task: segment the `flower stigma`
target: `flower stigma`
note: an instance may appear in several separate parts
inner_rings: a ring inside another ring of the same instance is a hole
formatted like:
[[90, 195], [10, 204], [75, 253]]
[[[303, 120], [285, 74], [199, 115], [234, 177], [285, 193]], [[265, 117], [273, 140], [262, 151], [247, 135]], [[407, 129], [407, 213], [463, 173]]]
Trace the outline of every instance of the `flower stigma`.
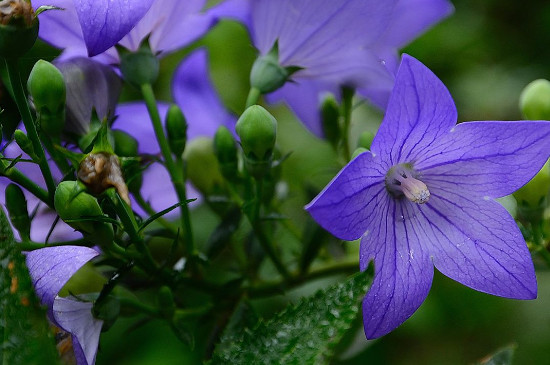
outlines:
[[385, 181], [386, 187], [391, 194], [397, 197], [404, 195], [409, 200], [414, 203], [423, 204], [429, 201], [430, 193], [425, 183], [417, 179], [418, 173], [408, 164], [400, 164], [391, 168], [386, 175]]

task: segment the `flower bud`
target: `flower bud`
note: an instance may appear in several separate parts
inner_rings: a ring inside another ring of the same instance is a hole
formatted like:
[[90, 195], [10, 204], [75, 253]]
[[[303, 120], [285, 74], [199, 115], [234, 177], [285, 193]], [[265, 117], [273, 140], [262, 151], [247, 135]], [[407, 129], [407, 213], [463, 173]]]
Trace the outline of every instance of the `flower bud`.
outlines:
[[26, 134], [21, 130], [17, 129], [14, 133], [14, 137], [17, 144], [21, 149], [23, 151], [27, 154], [34, 160], [38, 160], [38, 158], [35, 153], [32, 143]]
[[187, 123], [185, 118], [180, 108], [176, 105], [171, 105], [167, 112], [166, 119], [166, 124], [167, 136], [171, 151], [174, 155], [178, 156], [182, 155], [186, 145], [187, 133]]
[[32, 48], [38, 36], [38, 19], [34, 11], [31, 6], [30, 1], [20, 0], [6, 0], [0, 2], [0, 57], [9, 58], [17, 58], [24, 54]]
[[48, 62], [43, 60], [38, 60], [31, 71], [27, 84], [27, 88], [32, 98], [37, 113], [40, 119], [40, 128], [48, 135], [52, 137], [59, 137], [63, 130], [65, 123], [65, 109], [66, 89], [64, 79], [62, 74], [55, 66]]
[[245, 163], [247, 168], [252, 175], [256, 177], [263, 176], [269, 168], [272, 160], [273, 151], [276, 141], [277, 125], [277, 121], [269, 112], [259, 105], [253, 105], [246, 109], [237, 122], [236, 127], [236, 131], [241, 140], [241, 145], [245, 155]]
[[159, 290], [157, 298], [159, 308], [160, 312], [165, 319], [171, 319], [174, 315], [176, 307], [171, 289], [167, 286], [162, 286]]
[[262, 94], [269, 93], [278, 89], [284, 85], [291, 73], [288, 69], [279, 64], [278, 55], [278, 48], [276, 43], [272, 50], [267, 54], [257, 58], [252, 67], [250, 75], [250, 81], [251, 87], [258, 89]]
[[374, 137], [373, 133], [369, 131], [365, 131], [360, 134], [358, 142], [358, 147], [361, 147], [370, 150]]
[[520, 108], [525, 118], [532, 120], [550, 120], [550, 81], [543, 79], [540, 79], [533, 81], [525, 87], [520, 96]]
[[187, 175], [194, 186], [198, 189], [205, 195], [210, 195], [216, 192], [224, 183], [221, 175], [219, 166], [213, 148], [213, 143], [212, 139], [205, 137], [199, 137], [190, 141], [183, 155], [187, 163]]
[[86, 192], [86, 188], [81, 182], [75, 181], [63, 181], [58, 186], [55, 192], [54, 199], [55, 210], [63, 221], [84, 234], [93, 244], [103, 245], [112, 241], [114, 237], [114, 233], [111, 225], [107, 223], [100, 221], [82, 220], [84, 221], [71, 221], [83, 218], [98, 217], [102, 217], [103, 213], [96, 199]]
[[237, 147], [232, 134], [225, 126], [220, 126], [217, 131], [214, 138], [214, 151], [219, 162], [221, 171], [223, 176], [230, 180], [234, 179], [237, 175], [238, 169]]
[[325, 137], [335, 148], [338, 144], [341, 137], [340, 126], [339, 127], [340, 109], [338, 103], [332, 94], [328, 94], [323, 100], [321, 106], [321, 119], [323, 131]]
[[5, 200], [11, 222], [18, 231], [23, 239], [30, 239], [30, 233], [31, 223], [27, 208], [27, 202], [23, 192], [20, 187], [14, 184], [10, 184], [6, 187], [5, 194]]
[[159, 72], [159, 61], [153, 54], [147, 44], [143, 44], [135, 53], [122, 48], [118, 48], [120, 57], [120, 70], [125, 80], [134, 85], [135, 86], [140, 86], [146, 84], [152, 84], [157, 80]]

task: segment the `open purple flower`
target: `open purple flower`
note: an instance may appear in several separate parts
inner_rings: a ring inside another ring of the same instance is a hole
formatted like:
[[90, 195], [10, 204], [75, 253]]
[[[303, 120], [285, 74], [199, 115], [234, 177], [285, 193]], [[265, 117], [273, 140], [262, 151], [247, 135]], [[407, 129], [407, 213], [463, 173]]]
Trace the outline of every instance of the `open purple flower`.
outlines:
[[[213, 137], [219, 126], [223, 125], [233, 130], [236, 122], [236, 117], [228, 112], [221, 102], [209, 77], [208, 70], [208, 62], [206, 50], [199, 49], [187, 57], [178, 67], [173, 77], [172, 88], [174, 99], [185, 115], [188, 125], [187, 137], [188, 141], [201, 136]], [[140, 154], [160, 155], [160, 148], [157, 141], [154, 137], [154, 132], [146, 106], [141, 102], [133, 102], [119, 105], [116, 111], [117, 117], [113, 125], [113, 129], [121, 130], [129, 134], [138, 140]], [[153, 208], [159, 211], [179, 202], [171, 182], [170, 177], [164, 166], [158, 163], [152, 163], [144, 173], [141, 192], [145, 200], [149, 201]], [[159, 102], [158, 106], [160, 114], [164, 117], [169, 107], [168, 103]], [[196, 198], [200, 195], [193, 189], [189, 189], [188, 198]], [[133, 208], [142, 213], [137, 204], [133, 204]], [[175, 210], [172, 214], [176, 214]]]
[[60, 246], [56, 247], [47, 247], [26, 253], [26, 260], [35, 290], [42, 304], [46, 305], [48, 309], [48, 314], [53, 323], [67, 332], [71, 333], [74, 352], [78, 365], [93, 365], [95, 361], [103, 321], [94, 318], [91, 311], [93, 304], [76, 299], [58, 297], [58, 293], [73, 275], [85, 264], [90, 260], [99, 255], [97, 251], [87, 247], [73, 246]]
[[282, 66], [296, 66], [302, 69], [292, 75], [293, 83], [288, 83], [270, 97], [270, 101], [285, 101], [311, 131], [321, 138], [322, 134], [318, 109], [322, 92], [336, 92], [341, 85], [353, 86], [363, 90], [365, 95], [373, 98], [376, 103], [384, 106], [393, 84], [395, 70], [390, 66], [396, 63], [397, 50], [452, 12], [452, 6], [447, 0], [391, 0], [387, 1], [365, 0], [331, 1], [307, 0], [255, 0], [250, 2], [251, 16], [249, 26], [253, 41], [261, 55], [267, 55], [277, 40], [279, 55], [279, 61]]
[[[113, 64], [119, 63], [118, 55], [114, 46], [118, 44], [132, 51], [136, 51], [143, 40], [147, 38], [154, 54], [163, 55], [188, 45], [204, 35], [212, 27], [216, 24], [220, 16], [225, 16], [225, 12], [215, 8], [203, 11], [207, 0], [142, 0], [120, 1], [32, 0], [33, 6], [55, 5], [65, 9], [61, 11], [47, 11], [40, 16], [40, 37], [55, 46], [64, 49], [63, 58], [78, 56], [95, 56], [98, 61]], [[226, 15], [231, 17], [232, 13]]]
[[550, 153], [550, 121], [497, 121], [469, 122], [456, 125], [457, 113], [449, 92], [431, 71], [414, 58], [404, 55], [397, 73], [395, 85], [390, 97], [386, 114], [369, 152], [364, 152], [351, 161], [306, 208], [318, 223], [339, 238], [347, 240], [361, 239], [360, 267], [363, 271], [372, 259], [376, 267], [374, 281], [363, 302], [364, 325], [367, 338], [376, 338], [390, 332], [413, 314], [427, 296], [431, 285], [434, 266], [445, 275], [476, 290], [508, 298], [531, 299], [536, 298], [537, 286], [533, 264], [525, 242], [514, 220], [495, 199], [511, 193], [529, 181], [544, 164]]

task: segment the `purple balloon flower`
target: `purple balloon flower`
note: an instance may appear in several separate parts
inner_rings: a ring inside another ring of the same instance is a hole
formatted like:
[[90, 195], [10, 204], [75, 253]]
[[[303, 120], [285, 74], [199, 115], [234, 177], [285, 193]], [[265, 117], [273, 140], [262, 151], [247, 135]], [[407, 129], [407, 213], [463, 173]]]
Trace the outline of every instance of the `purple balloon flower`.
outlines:
[[[176, 70], [172, 83], [172, 92], [176, 102], [184, 114], [188, 124], [187, 137], [188, 141], [201, 136], [213, 137], [219, 126], [223, 125], [232, 130], [236, 122], [236, 117], [228, 112], [221, 102], [209, 77], [208, 70], [208, 62], [206, 50], [199, 49], [187, 57]], [[117, 118], [113, 125], [113, 129], [119, 129], [129, 134], [139, 141], [139, 152], [143, 154], [160, 155], [160, 150], [145, 104], [141, 102], [133, 102], [119, 105], [116, 110]], [[158, 163], [152, 163], [144, 173], [141, 192], [145, 200], [149, 202], [155, 210], [159, 211], [179, 202], [171, 182], [170, 177], [164, 166]], [[169, 107], [168, 103], [159, 102], [158, 106], [160, 114], [164, 117]], [[188, 198], [199, 198], [199, 193], [188, 184]], [[144, 214], [136, 203], [132, 206], [139, 214]], [[173, 211], [172, 216], [178, 213]]]
[[85, 264], [90, 260], [99, 255], [97, 251], [88, 247], [72, 246], [60, 246], [56, 247], [47, 247], [26, 253], [26, 260], [35, 290], [42, 304], [46, 305], [48, 309], [48, 314], [53, 323], [67, 332], [71, 333], [74, 352], [78, 365], [93, 365], [95, 361], [103, 321], [94, 318], [91, 311], [93, 304], [79, 300], [59, 297], [58, 293], [73, 275]]
[[143, 40], [148, 38], [153, 53], [161, 56], [190, 44], [205, 34], [223, 16], [234, 17], [236, 7], [232, 7], [233, 12], [226, 14], [225, 10], [215, 8], [203, 11], [207, 0], [136, 0], [128, 1], [54, 0], [32, 0], [33, 6], [52, 5], [62, 7], [63, 11], [49, 11], [40, 15], [40, 37], [55, 46], [65, 50], [61, 57], [65, 59], [77, 56], [94, 56], [101, 62], [115, 64], [119, 62], [117, 50], [112, 46], [119, 44], [132, 51], [136, 51]]
[[527, 246], [514, 220], [495, 199], [511, 193], [529, 181], [541, 168], [550, 154], [550, 121], [499, 121], [469, 122], [456, 125], [457, 113], [449, 92], [431, 71], [414, 58], [404, 55], [397, 73], [395, 85], [390, 97], [386, 114], [369, 152], [362, 153], [341, 170], [333, 180], [306, 208], [319, 224], [336, 236], [347, 241], [361, 238], [360, 267], [363, 271], [372, 259], [376, 267], [374, 281], [363, 302], [364, 325], [367, 338], [376, 338], [390, 332], [413, 314], [427, 296], [431, 285], [434, 266], [445, 275], [478, 291], [509, 298], [532, 299], [536, 297], [537, 287], [533, 264]]
[[452, 12], [452, 5], [446, 0], [349, 0], [345, 1], [317, 0], [250, 0], [251, 18], [248, 24], [254, 43], [261, 55], [267, 54], [277, 40], [279, 52], [279, 61], [282, 66], [297, 66], [303, 68], [291, 76], [295, 83], [288, 83], [269, 97], [270, 102], [285, 101], [310, 131], [322, 138], [319, 110], [319, 103], [324, 92], [338, 92], [340, 85], [347, 85], [357, 87], [378, 105], [384, 106], [393, 85], [395, 69], [391, 66], [397, 63], [397, 49], [408, 43], [434, 24]]

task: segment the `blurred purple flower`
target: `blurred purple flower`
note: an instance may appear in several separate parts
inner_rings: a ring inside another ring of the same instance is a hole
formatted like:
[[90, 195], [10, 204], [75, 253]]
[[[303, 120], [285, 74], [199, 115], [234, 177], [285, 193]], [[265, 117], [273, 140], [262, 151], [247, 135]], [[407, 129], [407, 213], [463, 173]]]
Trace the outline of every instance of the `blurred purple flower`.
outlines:
[[267, 99], [271, 102], [285, 101], [310, 131], [322, 138], [319, 110], [319, 104], [324, 92], [338, 93], [340, 86], [344, 85], [356, 87], [377, 105], [384, 107], [393, 84], [398, 48], [404, 46], [434, 24], [450, 14], [453, 8], [447, 0], [352, 0], [342, 1], [320, 0], [252, 0], [250, 4], [251, 20], [246, 21], [254, 43], [261, 55], [267, 54], [277, 40], [279, 52], [279, 61], [282, 66], [297, 66], [304, 68], [292, 75], [293, 83], [287, 83]]
[[68, 281], [82, 266], [99, 254], [96, 250], [87, 247], [73, 246], [58, 246], [56, 247], [47, 247], [26, 253], [26, 260], [35, 290], [42, 304], [46, 305], [48, 309], [48, 314], [53, 323], [67, 332], [71, 333], [73, 346], [78, 365], [94, 365], [99, 342], [99, 338], [103, 321], [94, 318], [91, 311], [93, 304], [79, 300], [59, 297], [58, 293]]
[[[55, 46], [64, 50], [61, 57], [65, 59], [76, 56], [94, 56], [99, 61], [110, 64], [115, 64], [119, 61], [117, 51], [113, 46], [118, 44], [132, 51], [137, 50], [141, 42], [148, 37], [152, 52], [161, 56], [190, 44], [202, 36], [215, 25], [221, 16], [225, 16], [225, 10], [213, 8], [203, 11], [207, 0], [138, 0], [128, 1], [54, 0], [32, 0], [33, 6], [53, 5], [66, 9], [62, 11], [49, 11], [40, 15], [40, 37]], [[228, 17], [237, 16], [231, 12]]]
[[529, 181], [541, 168], [550, 154], [550, 121], [499, 121], [469, 122], [456, 125], [457, 113], [449, 92], [431, 71], [414, 58], [404, 55], [388, 105], [386, 115], [372, 144], [371, 152], [364, 152], [351, 161], [306, 208], [318, 223], [339, 238], [347, 240], [361, 239], [360, 267], [363, 271], [373, 258], [375, 265], [375, 279], [363, 302], [364, 323], [367, 339], [376, 338], [390, 332], [413, 314], [427, 296], [431, 285], [434, 266], [445, 275], [476, 290], [508, 298], [531, 299], [536, 298], [537, 286], [533, 264], [527, 246], [514, 220], [495, 199], [511, 193]]
[[[237, 118], [226, 110], [219, 98], [209, 77], [207, 53], [205, 49], [199, 49], [187, 57], [177, 68], [172, 83], [172, 91], [174, 99], [185, 115], [188, 125], [187, 137], [188, 141], [200, 136], [213, 137], [219, 126], [223, 125], [233, 130]], [[119, 105], [116, 110], [117, 118], [113, 125], [113, 129], [122, 130], [137, 139], [139, 143], [139, 154], [160, 155], [160, 148], [154, 135], [154, 131], [145, 104], [141, 102], [133, 102]], [[170, 177], [164, 166], [158, 163], [152, 163], [144, 173], [141, 193], [145, 200], [149, 202], [155, 210], [159, 211], [177, 203], [178, 199], [171, 183]], [[169, 107], [169, 103], [159, 102], [158, 106], [160, 114], [164, 117]], [[200, 195], [188, 185], [188, 198], [196, 198]], [[132, 206], [138, 213], [143, 214], [136, 203]]]

